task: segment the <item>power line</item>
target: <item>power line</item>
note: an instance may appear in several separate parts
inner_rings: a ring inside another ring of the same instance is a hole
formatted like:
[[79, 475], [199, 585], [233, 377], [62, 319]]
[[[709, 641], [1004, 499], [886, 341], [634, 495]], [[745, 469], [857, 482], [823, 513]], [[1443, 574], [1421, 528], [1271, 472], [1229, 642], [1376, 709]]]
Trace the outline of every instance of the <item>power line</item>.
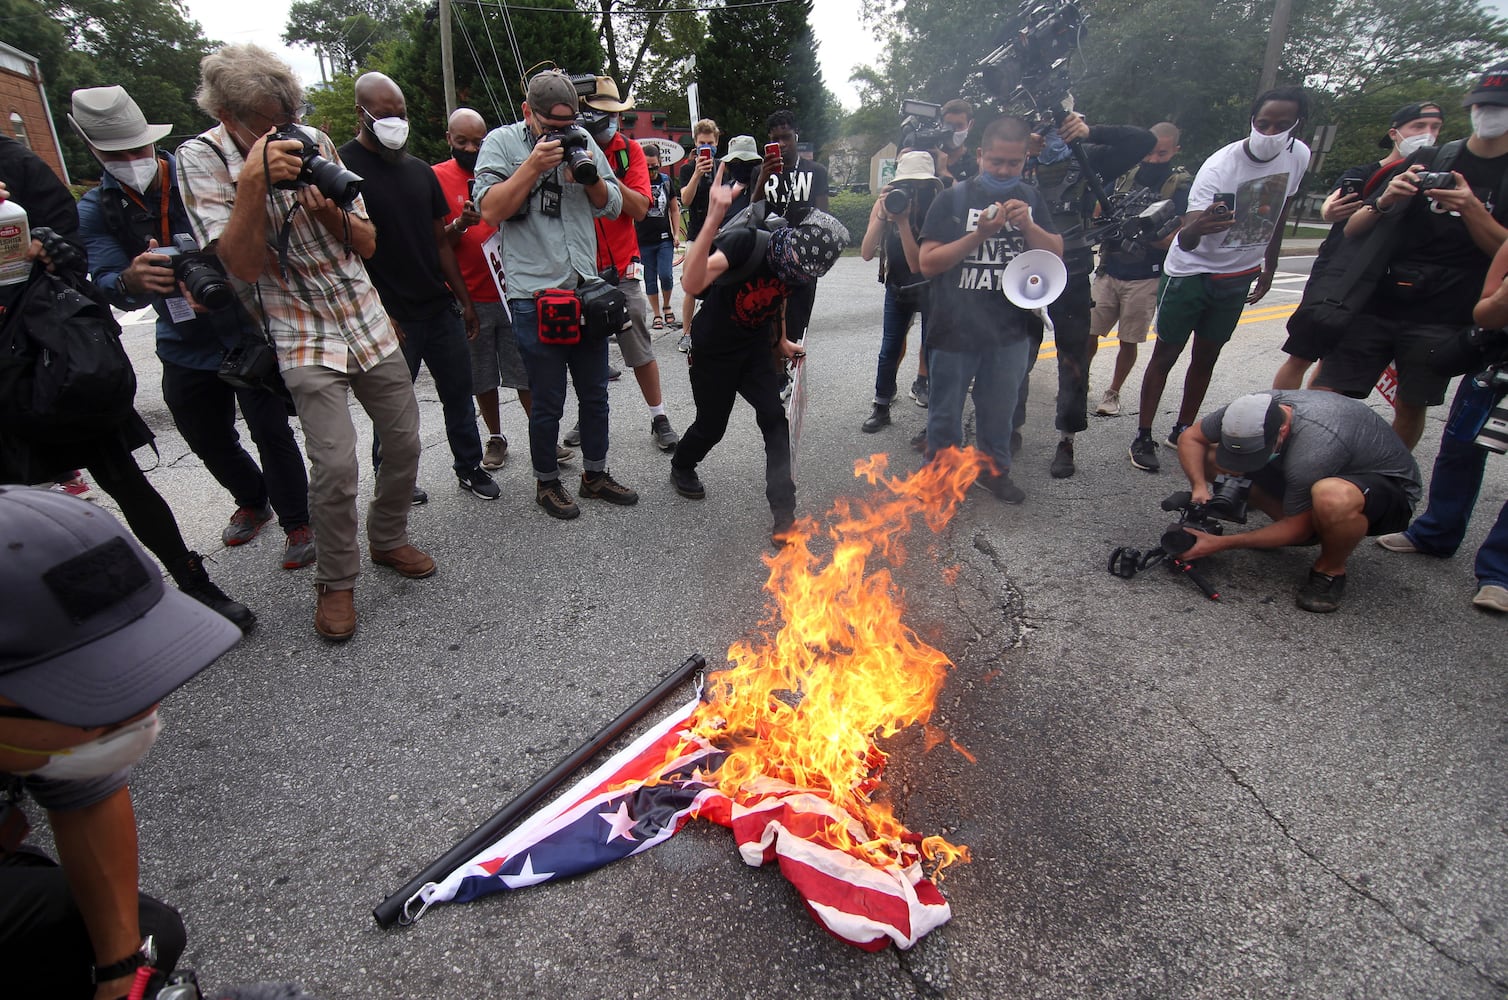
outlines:
[[[667, 13], [708, 13], [723, 10], [733, 10], [781, 5], [789, 3], [801, 3], [805, 0], [745, 0], [745, 2], [724, 4], [716, 3], [703, 6], [647, 8], [641, 7], [632, 7], [632, 13], [638, 14]], [[542, 7], [503, 3], [499, 0], [452, 0], [452, 2], [485, 6], [491, 1], [508, 10], [556, 13], [586, 14], [577, 8]]]

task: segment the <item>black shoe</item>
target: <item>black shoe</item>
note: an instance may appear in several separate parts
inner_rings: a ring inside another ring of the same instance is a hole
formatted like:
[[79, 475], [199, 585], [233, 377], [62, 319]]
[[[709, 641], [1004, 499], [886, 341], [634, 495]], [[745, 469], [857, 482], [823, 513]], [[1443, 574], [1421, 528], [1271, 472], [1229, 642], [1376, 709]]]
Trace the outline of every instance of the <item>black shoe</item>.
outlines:
[[652, 418], [650, 431], [656, 445], [663, 451], [668, 453], [674, 451], [679, 441], [679, 436], [672, 428], [666, 415], [657, 415]]
[[1160, 468], [1160, 462], [1157, 452], [1157, 445], [1149, 430], [1138, 434], [1129, 447], [1128, 453], [1133, 466], [1144, 471], [1156, 473]]
[[683, 469], [672, 464], [670, 475], [673, 487], [676, 493], [685, 498], [695, 500], [705, 499], [705, 489], [695, 469]]
[[983, 476], [978, 482], [1001, 502], [1012, 505], [1020, 505], [1027, 495], [1010, 479], [1008, 472], [1004, 474]]
[[1050, 474], [1052, 478], [1059, 479], [1068, 478], [1074, 475], [1075, 469], [1073, 442], [1065, 440], [1060, 440], [1050, 466]]
[[1190, 425], [1178, 423], [1174, 425], [1165, 440], [1165, 445], [1177, 451], [1179, 439], [1184, 431], [1188, 429]]
[[874, 433], [891, 424], [890, 409], [889, 404], [874, 403], [871, 415], [862, 423], [861, 430], [866, 433]]
[[255, 624], [257, 617], [244, 605], [231, 599], [211, 581], [203, 566], [201, 557], [195, 552], [190, 552], [185, 560], [172, 575], [181, 591], [232, 622], [244, 633], [249, 632]]
[[926, 429], [924, 428], [910, 439], [910, 445], [914, 451], [921, 452], [925, 452], [927, 442]]
[[1345, 588], [1346, 574], [1329, 576], [1311, 568], [1305, 583], [1297, 592], [1296, 603], [1299, 608], [1310, 612], [1321, 613], [1329, 613], [1338, 610]]
[[562, 444], [567, 447], [578, 448], [581, 444], [581, 430], [578, 422], [562, 439]]
[[583, 472], [579, 493], [580, 497], [597, 499], [621, 506], [631, 506], [638, 502], [638, 495], [635, 491], [616, 482], [607, 470], [597, 472]]
[[411, 500], [411, 504], [415, 506], [422, 505], [428, 502], [429, 497], [426, 491], [416, 486], [412, 489]]
[[484, 500], [496, 500], [502, 492], [493, 478], [479, 466], [468, 473], [458, 473], [458, 482], [461, 488]]
[[536, 502], [553, 517], [564, 520], [574, 519], [580, 515], [580, 509], [558, 479], [537, 481]]

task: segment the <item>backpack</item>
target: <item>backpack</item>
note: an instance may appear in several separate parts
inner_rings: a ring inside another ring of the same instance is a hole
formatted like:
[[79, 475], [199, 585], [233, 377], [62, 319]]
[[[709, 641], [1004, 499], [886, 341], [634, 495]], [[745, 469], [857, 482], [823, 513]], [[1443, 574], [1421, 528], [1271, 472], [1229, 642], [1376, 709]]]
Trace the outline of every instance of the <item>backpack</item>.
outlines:
[[71, 278], [52, 273], [38, 262], [26, 286], [0, 322], [0, 423], [31, 439], [71, 439], [97, 436], [101, 429], [119, 425], [132, 413], [137, 378], [121, 341], [121, 330], [110, 308], [81, 277]]

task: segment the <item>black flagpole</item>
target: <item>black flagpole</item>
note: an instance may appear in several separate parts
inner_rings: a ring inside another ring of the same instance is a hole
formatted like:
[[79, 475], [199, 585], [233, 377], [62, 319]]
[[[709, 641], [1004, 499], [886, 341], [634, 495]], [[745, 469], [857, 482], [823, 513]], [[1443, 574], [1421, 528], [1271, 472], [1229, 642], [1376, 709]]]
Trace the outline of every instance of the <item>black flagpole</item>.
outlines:
[[442, 879], [494, 841], [587, 761], [623, 733], [673, 690], [695, 673], [705, 669], [707, 661], [699, 654], [692, 654], [672, 673], [606, 726], [484, 822], [470, 834], [399, 889], [386, 897], [372, 911], [378, 925], [386, 929], [396, 923], [410, 923], [416, 918], [407, 914], [408, 907], [425, 886]]

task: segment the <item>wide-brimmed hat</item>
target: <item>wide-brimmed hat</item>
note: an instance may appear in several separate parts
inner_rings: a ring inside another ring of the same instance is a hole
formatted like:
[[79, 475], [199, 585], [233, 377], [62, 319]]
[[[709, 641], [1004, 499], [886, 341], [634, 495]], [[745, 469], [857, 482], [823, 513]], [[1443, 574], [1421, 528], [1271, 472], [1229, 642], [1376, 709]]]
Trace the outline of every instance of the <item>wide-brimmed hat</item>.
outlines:
[[1500, 63], [1486, 71], [1475, 88], [1462, 101], [1463, 108], [1479, 104], [1508, 105], [1508, 63]]
[[630, 110], [635, 106], [632, 99], [625, 101], [621, 100], [617, 85], [612, 78], [599, 75], [596, 79], [596, 89], [593, 94], [582, 99], [582, 103], [595, 110], [609, 112], [620, 112]]
[[97, 149], [108, 152], [132, 150], [157, 143], [173, 129], [171, 124], [149, 124], [137, 104], [120, 85], [76, 90], [72, 94], [71, 113], [67, 116], [70, 122], [86, 141]]
[[897, 170], [892, 182], [927, 182], [938, 186], [942, 183], [936, 175], [934, 158], [929, 152], [922, 150], [913, 150], [901, 154], [897, 162]]
[[84, 501], [46, 489], [0, 485], [0, 593], [5, 594], [6, 612], [0, 619], [0, 694], [45, 719], [82, 728], [109, 725], [140, 715], [235, 645], [242, 633], [231, 622], [177, 589], [165, 586], [159, 568], [124, 527], [108, 513]]
[[1216, 456], [1217, 465], [1231, 472], [1240, 473], [1252, 472], [1263, 467], [1271, 460], [1285, 417], [1280, 405], [1270, 393], [1256, 393], [1240, 397], [1227, 406], [1222, 418]]
[[728, 151], [720, 160], [725, 163], [730, 163], [734, 161], [763, 161], [763, 156], [756, 143], [755, 139], [749, 135], [740, 135], [732, 138], [728, 145]]

